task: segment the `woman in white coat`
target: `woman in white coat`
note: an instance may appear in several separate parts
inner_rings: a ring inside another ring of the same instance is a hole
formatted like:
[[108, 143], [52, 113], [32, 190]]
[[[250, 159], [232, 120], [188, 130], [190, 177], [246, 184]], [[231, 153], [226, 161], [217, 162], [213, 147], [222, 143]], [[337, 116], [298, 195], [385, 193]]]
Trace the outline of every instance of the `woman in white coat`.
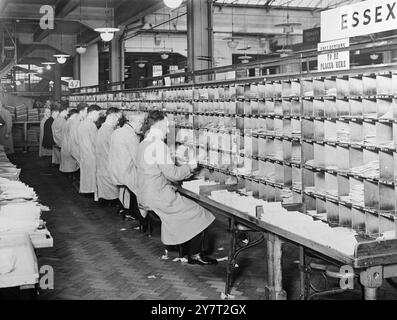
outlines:
[[0, 127], [0, 145], [4, 145], [4, 150], [6, 154], [12, 154], [14, 153], [14, 149], [12, 131], [12, 116], [10, 112], [6, 109], [4, 107], [2, 102], [0, 102], [0, 116], [4, 121], [4, 125], [3, 123]]
[[44, 125], [51, 115], [51, 109], [49, 108], [45, 108], [44, 111], [43, 118], [40, 123], [40, 127], [39, 152], [39, 157], [43, 157], [52, 156], [52, 150], [47, 149], [42, 146], [42, 144], [44, 133]]
[[151, 111], [146, 118], [143, 131], [145, 134], [145, 138], [140, 145], [138, 153], [138, 192], [137, 196], [139, 203], [153, 210], [161, 218], [161, 240], [166, 245], [182, 245], [188, 256], [188, 263], [204, 265], [217, 264], [216, 260], [205, 257], [203, 253], [204, 230], [216, 219], [211, 213], [193, 201], [184, 197], [176, 191], [172, 183], [181, 181], [191, 176], [192, 172], [197, 168], [197, 163], [178, 167], [174, 164], [168, 147], [164, 141], [168, 132], [168, 121], [165, 114], [160, 111]]
[[88, 104], [84, 103], [79, 103], [77, 106], [78, 116], [71, 120], [70, 129], [70, 152], [72, 156], [76, 161], [80, 166], [81, 159], [80, 161], [80, 150], [79, 143], [80, 139], [79, 132], [79, 128], [83, 121], [87, 116]]
[[87, 111], [87, 118], [83, 120], [78, 129], [79, 145], [80, 153], [79, 151], [80, 163], [80, 193], [86, 194], [90, 194], [94, 193], [95, 200], [97, 200], [96, 171], [96, 159], [95, 144], [98, 130], [95, 123], [99, 117], [101, 108], [96, 105], [91, 105]]
[[95, 149], [96, 153], [96, 176], [97, 182], [98, 198], [102, 201], [101, 199], [111, 201], [117, 200], [119, 195], [119, 190], [117, 185], [113, 183], [112, 179], [110, 177], [108, 162], [111, 137], [122, 115], [121, 111], [117, 108], [111, 108], [107, 109], [106, 115], [106, 119], [98, 131], [96, 139], [96, 145]]
[[71, 126], [74, 120], [78, 117], [78, 113], [77, 109], [71, 109], [68, 114], [65, 126], [64, 125], [62, 133], [61, 156], [61, 160], [60, 171], [68, 174], [73, 173], [77, 171], [79, 167], [77, 162], [72, 156], [70, 151], [71, 143]]
[[144, 114], [129, 113], [126, 117], [126, 122], [122, 124], [122, 127], [114, 131], [111, 137], [108, 164], [109, 174], [113, 184], [119, 186], [119, 200], [125, 210], [126, 208], [132, 216], [141, 222], [144, 227], [146, 224], [145, 218], [141, 216], [136, 197], [137, 191], [137, 158], [141, 131], [145, 116]]

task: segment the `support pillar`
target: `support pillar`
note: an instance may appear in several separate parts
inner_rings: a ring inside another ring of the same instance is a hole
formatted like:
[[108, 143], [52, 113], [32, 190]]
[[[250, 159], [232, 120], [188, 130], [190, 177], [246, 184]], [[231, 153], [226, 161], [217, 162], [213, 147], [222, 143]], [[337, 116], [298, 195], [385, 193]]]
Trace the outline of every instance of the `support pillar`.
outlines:
[[80, 80], [80, 55], [78, 54], [76, 54], [73, 59], [73, 79], [76, 80]]
[[124, 58], [123, 60], [124, 54], [124, 42], [120, 40], [120, 36], [115, 35], [115, 36], [111, 42], [109, 52], [109, 76], [110, 82], [120, 82], [124, 80]]
[[54, 66], [54, 100], [57, 101], [61, 101], [62, 91], [61, 72], [61, 65], [58, 63], [57, 62]]
[[[211, 0], [188, 0], [187, 5], [188, 53], [188, 72], [212, 68], [213, 60], [213, 5]], [[208, 77], [199, 76], [195, 80], [200, 81], [209, 80]]]
[[98, 45], [94, 44], [88, 47], [86, 53], [80, 56], [80, 78], [82, 87], [87, 86], [95, 86], [99, 84], [99, 60]]

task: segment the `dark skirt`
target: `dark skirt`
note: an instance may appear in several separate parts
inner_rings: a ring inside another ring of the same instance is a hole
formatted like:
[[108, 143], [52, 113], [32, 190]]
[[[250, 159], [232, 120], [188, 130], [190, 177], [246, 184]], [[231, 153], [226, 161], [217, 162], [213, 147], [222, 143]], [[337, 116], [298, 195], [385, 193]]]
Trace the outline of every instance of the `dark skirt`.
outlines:
[[53, 138], [52, 127], [54, 120], [51, 116], [45, 123], [44, 126], [43, 137], [42, 146], [47, 149], [52, 150], [55, 143]]

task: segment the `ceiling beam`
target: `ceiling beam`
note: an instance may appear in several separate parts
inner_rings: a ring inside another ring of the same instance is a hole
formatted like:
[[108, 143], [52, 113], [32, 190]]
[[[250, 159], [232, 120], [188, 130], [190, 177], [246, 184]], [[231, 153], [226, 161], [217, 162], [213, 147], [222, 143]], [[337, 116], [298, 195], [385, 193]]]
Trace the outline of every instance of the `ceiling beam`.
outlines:
[[121, 5], [115, 9], [115, 26], [125, 26], [150, 14], [165, 7], [163, 1], [156, 0], [136, 1], [138, 0], [131, 1], [133, 0], [126, 2]]

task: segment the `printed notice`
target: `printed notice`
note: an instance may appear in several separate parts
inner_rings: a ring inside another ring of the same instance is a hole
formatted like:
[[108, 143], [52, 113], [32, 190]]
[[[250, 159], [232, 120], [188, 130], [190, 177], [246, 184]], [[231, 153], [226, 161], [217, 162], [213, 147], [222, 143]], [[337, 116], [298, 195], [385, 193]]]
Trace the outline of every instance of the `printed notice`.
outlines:
[[[350, 68], [350, 55], [349, 51], [335, 51], [333, 52], [331, 51], [326, 53], [318, 55], [318, 71], [329, 71], [346, 70]], [[337, 50], [349, 47], [349, 39], [342, 39], [340, 40], [327, 42], [318, 44], [318, 52], [332, 50]]]

